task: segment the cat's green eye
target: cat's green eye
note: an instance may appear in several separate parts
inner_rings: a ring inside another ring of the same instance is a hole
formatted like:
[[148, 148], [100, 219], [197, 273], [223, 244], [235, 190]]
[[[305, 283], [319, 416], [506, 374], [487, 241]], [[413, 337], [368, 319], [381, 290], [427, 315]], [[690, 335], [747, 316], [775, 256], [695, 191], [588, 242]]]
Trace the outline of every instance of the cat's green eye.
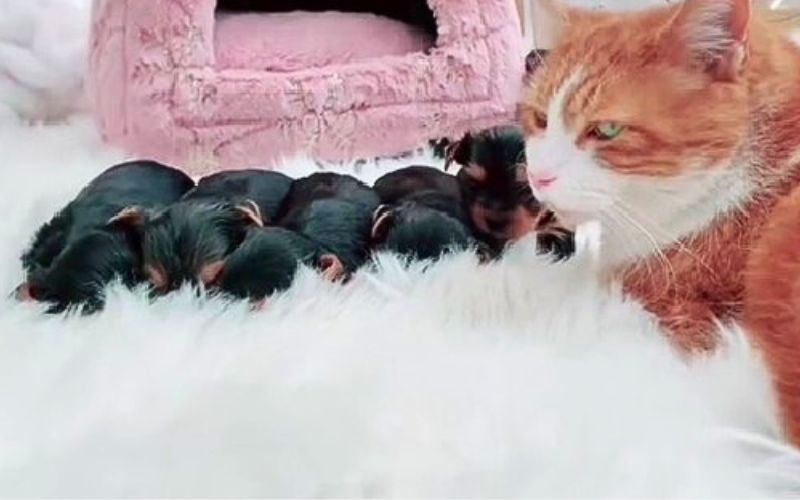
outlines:
[[600, 122], [595, 125], [592, 131], [597, 138], [601, 140], [612, 140], [620, 136], [625, 130], [625, 126], [615, 122]]

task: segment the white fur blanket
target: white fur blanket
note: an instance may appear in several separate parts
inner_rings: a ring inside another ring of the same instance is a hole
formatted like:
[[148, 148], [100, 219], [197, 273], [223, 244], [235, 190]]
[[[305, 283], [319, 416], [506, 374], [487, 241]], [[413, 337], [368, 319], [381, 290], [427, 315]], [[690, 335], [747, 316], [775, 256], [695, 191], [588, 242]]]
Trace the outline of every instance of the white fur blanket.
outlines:
[[[44, 317], [37, 307], [2, 300], [0, 310], [0, 496], [643, 496], [790, 496], [800, 494], [800, 457], [778, 440], [776, 418], [766, 374], [739, 331], [728, 331], [729, 347], [717, 355], [687, 363], [677, 357], [639, 306], [599, 287], [592, 277], [590, 258], [554, 265], [534, 256], [524, 244], [500, 263], [481, 267], [469, 255], [456, 256], [428, 270], [403, 268], [388, 256], [343, 287], [320, 281], [312, 272], [303, 273], [295, 287], [261, 313], [249, 313], [244, 306], [198, 300], [189, 290], [150, 305], [142, 295], [115, 289], [104, 313], [88, 318]], [[0, 287], [9, 292], [22, 276], [17, 257], [35, 228], [117, 155], [100, 147], [89, 123], [79, 121], [69, 125], [41, 128], [9, 128], [0, 133], [0, 211]], [[393, 165], [362, 165], [359, 175], [371, 179]], [[290, 173], [301, 174], [316, 167], [300, 160], [288, 164]]]
[[[586, 258], [554, 266], [519, 248], [499, 264], [479, 268], [469, 256], [454, 257], [429, 270], [405, 269], [388, 256], [344, 288], [325, 283], [308, 273], [267, 311], [251, 315], [244, 306], [199, 300], [187, 291], [151, 305], [139, 294], [115, 290], [105, 313], [89, 318], [45, 317], [38, 308], [0, 299], [0, 496], [107, 497], [156, 496], [634, 496], [753, 497], [800, 496], [800, 456], [780, 441], [767, 374], [738, 330], [728, 331], [729, 347], [713, 357], [686, 362], [676, 357], [639, 306], [597, 286]], [[22, 278], [18, 257], [34, 230], [96, 173], [121, 157], [101, 147], [89, 123], [80, 120], [68, 125], [40, 128], [0, 127], [0, 290], [8, 293]], [[80, 91], [88, 0], [0, 0], [0, 119], [56, 118], [73, 109]], [[356, 168], [361, 177], [371, 180], [392, 164]], [[300, 176], [316, 167], [299, 159], [286, 166]]]

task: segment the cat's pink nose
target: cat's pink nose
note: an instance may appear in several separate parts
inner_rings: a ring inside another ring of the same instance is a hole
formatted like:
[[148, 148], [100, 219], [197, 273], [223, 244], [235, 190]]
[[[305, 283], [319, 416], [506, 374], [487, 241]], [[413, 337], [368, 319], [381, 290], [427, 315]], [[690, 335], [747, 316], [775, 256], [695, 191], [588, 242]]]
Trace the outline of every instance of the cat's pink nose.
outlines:
[[532, 175], [529, 177], [532, 185], [535, 189], [540, 190], [545, 189], [553, 184], [557, 180], [557, 176], [547, 175]]

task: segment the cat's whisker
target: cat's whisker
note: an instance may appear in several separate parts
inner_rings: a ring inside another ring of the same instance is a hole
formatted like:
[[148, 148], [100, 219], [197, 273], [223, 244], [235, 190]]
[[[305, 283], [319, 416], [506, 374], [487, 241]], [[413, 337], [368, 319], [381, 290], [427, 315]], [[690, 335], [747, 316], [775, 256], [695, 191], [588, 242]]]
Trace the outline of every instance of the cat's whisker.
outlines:
[[[656, 260], [663, 265], [667, 273], [667, 281], [673, 281], [676, 275], [676, 271], [663, 249], [665, 243], [670, 246], [675, 245], [678, 250], [686, 253], [705, 266], [701, 259], [690, 251], [683, 243], [665, 233], [648, 219], [643, 222], [633, 215], [634, 211], [630, 205], [619, 199], [593, 189], [588, 189], [581, 186], [565, 189], [565, 192], [573, 196], [591, 198], [611, 202], [610, 210], [601, 210], [598, 215], [605, 216], [609, 222], [617, 226], [619, 236], [625, 240], [626, 246], [637, 242], [632, 241], [626, 229], [630, 229], [644, 237], [647, 244]], [[649, 258], [643, 258], [644, 263], [651, 277], [654, 275]], [[625, 256], [633, 258], [638, 256], [630, 254]]]
[[581, 197], [591, 197], [600, 200], [604, 200], [608, 199], [608, 195], [599, 191], [582, 187], [572, 187], [568, 188], [564, 188], [563, 190], [565, 194]]
[[603, 211], [603, 220], [608, 225], [610, 230], [614, 231], [615, 236], [621, 239], [623, 244], [618, 251], [622, 252], [624, 257], [631, 260], [638, 259], [640, 264], [646, 272], [648, 279], [652, 279], [655, 274], [652, 267], [652, 259], [641, 260], [639, 255], [629, 249], [635, 248], [637, 245], [634, 237], [630, 234], [631, 232], [629, 223], [614, 212], [608, 211]]
[[[693, 259], [699, 264], [709, 271], [712, 271], [703, 258], [691, 250], [686, 244], [675, 237], [670, 235], [658, 227], [654, 221], [642, 213], [639, 213], [639, 222], [650, 231], [664, 240], [665, 244], [659, 247], [670, 246], [674, 246], [679, 252], [683, 253]], [[625, 208], [629, 215], [636, 211], [628, 204], [620, 199], [615, 199], [615, 203]]]
[[670, 261], [659, 245], [657, 239], [643, 226], [639, 223], [633, 215], [628, 213], [623, 206], [615, 202], [611, 207], [617, 214], [628, 222], [631, 228], [639, 232], [649, 243], [656, 259], [663, 264], [667, 272], [667, 281], [671, 283], [675, 280], [676, 273]]
[[691, 200], [686, 199], [685, 193], [678, 192], [668, 188], [660, 188], [656, 187], [650, 194], [654, 194], [666, 198], [670, 202], [675, 203], [682, 206]]
[[613, 199], [611, 206], [614, 212], [615, 212], [626, 220], [630, 226], [638, 231], [645, 236], [648, 241], [655, 252], [661, 256], [664, 256], [663, 252], [655, 235], [639, 221], [636, 218], [625, 205], [621, 200]]
[[[623, 221], [613, 212], [605, 211], [601, 211], [600, 214], [604, 222], [608, 224], [610, 230], [614, 231], [614, 234], [623, 240], [623, 245], [619, 248], [623, 253], [623, 257], [633, 259], [638, 256], [628, 249], [635, 247], [633, 239], [628, 233], [628, 225]], [[652, 278], [654, 274], [649, 258], [643, 261], [648, 278]]]

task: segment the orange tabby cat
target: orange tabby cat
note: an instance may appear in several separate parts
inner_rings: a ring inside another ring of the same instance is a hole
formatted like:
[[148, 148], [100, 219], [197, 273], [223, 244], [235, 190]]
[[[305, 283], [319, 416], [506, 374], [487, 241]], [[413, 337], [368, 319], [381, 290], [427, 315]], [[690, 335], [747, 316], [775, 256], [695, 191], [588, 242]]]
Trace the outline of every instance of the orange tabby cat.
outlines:
[[634, 13], [598, 13], [554, 5], [561, 28], [552, 51], [531, 79], [519, 112], [527, 137], [528, 174], [536, 196], [572, 224], [596, 219], [605, 227], [603, 245], [607, 272], [622, 278], [626, 289], [661, 319], [677, 345], [687, 351], [711, 349], [716, 343], [715, 320], [744, 319], [774, 374], [789, 436], [800, 444], [800, 191], [792, 193], [800, 178], [800, 51], [779, 27], [752, 8], [750, 0], [686, 0], [680, 5]]

